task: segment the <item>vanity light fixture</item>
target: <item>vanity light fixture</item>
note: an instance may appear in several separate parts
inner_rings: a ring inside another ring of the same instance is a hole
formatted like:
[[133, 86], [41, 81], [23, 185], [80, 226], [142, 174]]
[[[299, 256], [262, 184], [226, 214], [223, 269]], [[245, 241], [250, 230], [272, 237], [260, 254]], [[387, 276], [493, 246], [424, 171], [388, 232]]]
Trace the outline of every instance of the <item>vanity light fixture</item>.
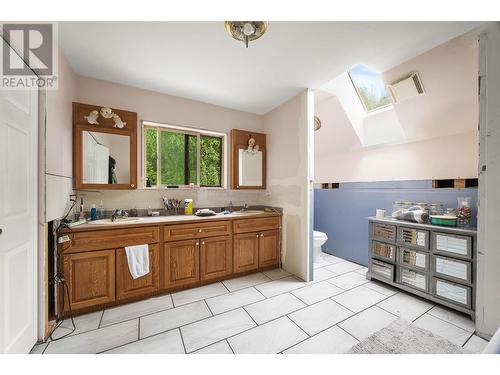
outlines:
[[247, 49], [249, 41], [253, 41], [259, 38], [266, 32], [268, 25], [268, 21], [224, 21], [225, 27], [229, 34], [232, 38], [239, 41], [243, 41]]

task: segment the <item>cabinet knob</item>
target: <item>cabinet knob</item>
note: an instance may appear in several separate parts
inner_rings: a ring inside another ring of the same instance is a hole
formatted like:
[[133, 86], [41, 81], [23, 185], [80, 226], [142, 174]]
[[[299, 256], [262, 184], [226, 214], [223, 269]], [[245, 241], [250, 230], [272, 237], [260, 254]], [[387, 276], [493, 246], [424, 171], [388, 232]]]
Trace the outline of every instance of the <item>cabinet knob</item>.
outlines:
[[257, 239], [259, 236], [259, 234], [256, 234]]
[[202, 231], [202, 229], [199, 229], [198, 232], [201, 233]]
[[260, 234], [260, 237], [264, 237], [264, 234]]
[[200, 244], [205, 245], [205, 242], [204, 241]]
[[199, 246], [200, 243], [198, 242], [200, 241], [196, 242], [196, 246]]

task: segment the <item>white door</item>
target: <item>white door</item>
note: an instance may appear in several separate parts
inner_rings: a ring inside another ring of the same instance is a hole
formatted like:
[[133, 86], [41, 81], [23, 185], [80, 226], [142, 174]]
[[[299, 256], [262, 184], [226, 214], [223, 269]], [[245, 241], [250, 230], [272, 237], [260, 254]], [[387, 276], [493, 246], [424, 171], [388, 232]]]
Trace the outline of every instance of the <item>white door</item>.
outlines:
[[0, 353], [28, 353], [37, 338], [37, 166], [38, 94], [37, 90], [14, 91], [0, 89], [0, 263]]

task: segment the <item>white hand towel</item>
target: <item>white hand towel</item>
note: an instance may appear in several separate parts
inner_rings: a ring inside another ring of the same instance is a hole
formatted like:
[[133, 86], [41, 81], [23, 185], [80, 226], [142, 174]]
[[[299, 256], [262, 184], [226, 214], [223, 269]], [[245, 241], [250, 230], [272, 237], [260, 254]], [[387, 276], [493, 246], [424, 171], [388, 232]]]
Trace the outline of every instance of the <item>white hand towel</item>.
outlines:
[[149, 273], [149, 248], [147, 244], [142, 245], [129, 246], [125, 248], [129, 270], [132, 277], [136, 279], [145, 275]]

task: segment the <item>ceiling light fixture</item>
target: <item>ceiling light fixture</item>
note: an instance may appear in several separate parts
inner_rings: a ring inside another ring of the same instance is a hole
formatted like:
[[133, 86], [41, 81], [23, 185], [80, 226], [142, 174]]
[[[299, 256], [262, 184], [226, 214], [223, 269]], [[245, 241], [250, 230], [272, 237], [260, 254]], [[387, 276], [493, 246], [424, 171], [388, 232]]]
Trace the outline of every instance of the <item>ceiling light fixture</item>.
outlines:
[[249, 41], [253, 41], [261, 37], [266, 31], [268, 26], [268, 22], [264, 21], [225, 21], [224, 24], [226, 29], [231, 37], [236, 40], [241, 41], [245, 43], [247, 49]]

